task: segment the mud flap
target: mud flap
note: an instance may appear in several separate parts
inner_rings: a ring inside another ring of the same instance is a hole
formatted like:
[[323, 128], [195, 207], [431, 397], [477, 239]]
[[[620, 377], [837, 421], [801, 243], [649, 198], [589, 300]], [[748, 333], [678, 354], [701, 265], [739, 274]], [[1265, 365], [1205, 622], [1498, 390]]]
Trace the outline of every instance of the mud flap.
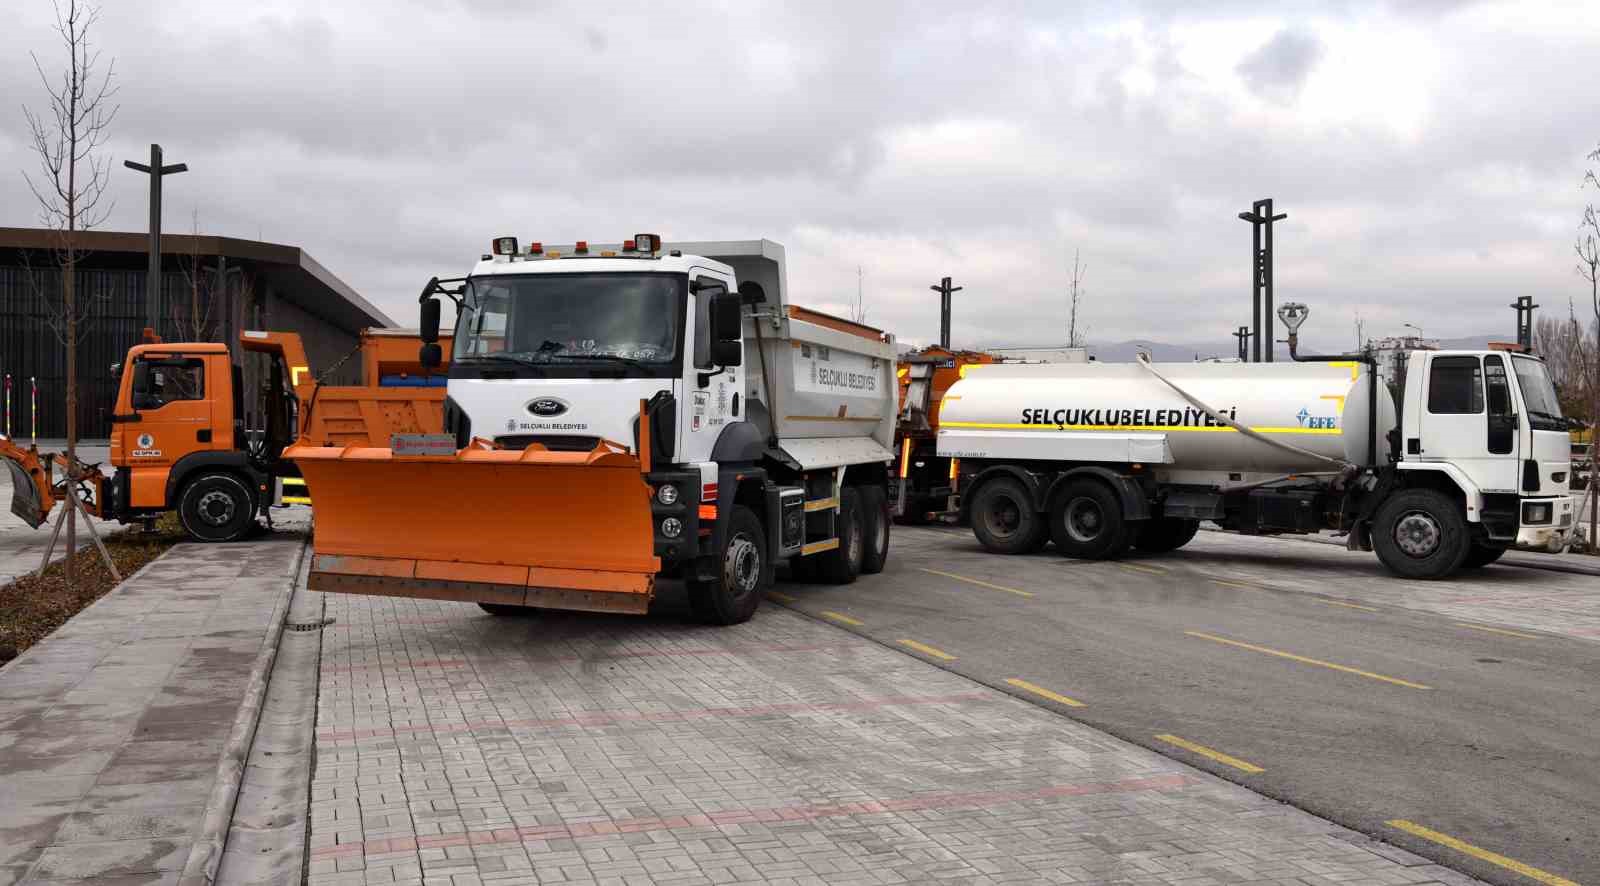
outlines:
[[9, 471], [12, 490], [11, 512], [34, 530], [45, 524], [54, 503], [49, 474], [36, 451], [22, 449], [0, 438], [0, 460], [4, 460]]
[[396, 455], [391, 449], [294, 445], [283, 454], [297, 463], [314, 504], [313, 563], [307, 586], [315, 590], [597, 611], [643, 613], [648, 608], [660, 563], [654, 552], [649, 486], [642, 477], [640, 460], [618, 444], [602, 441], [590, 452], [554, 452], [536, 444], [518, 452], [475, 445], [449, 455]]

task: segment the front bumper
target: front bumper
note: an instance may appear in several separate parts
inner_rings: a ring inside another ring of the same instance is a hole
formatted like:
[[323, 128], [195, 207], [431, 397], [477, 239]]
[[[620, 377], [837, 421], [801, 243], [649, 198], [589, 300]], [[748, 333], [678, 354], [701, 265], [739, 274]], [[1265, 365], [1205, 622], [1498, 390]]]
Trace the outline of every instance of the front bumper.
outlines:
[[1552, 514], [1551, 522], [1533, 525], [1527, 524], [1520, 525], [1513, 547], [1519, 550], [1554, 553], [1564, 548], [1572, 531], [1574, 519], [1574, 507], [1570, 497], [1562, 496], [1556, 498], [1522, 499], [1524, 510], [1529, 503], [1550, 503]]

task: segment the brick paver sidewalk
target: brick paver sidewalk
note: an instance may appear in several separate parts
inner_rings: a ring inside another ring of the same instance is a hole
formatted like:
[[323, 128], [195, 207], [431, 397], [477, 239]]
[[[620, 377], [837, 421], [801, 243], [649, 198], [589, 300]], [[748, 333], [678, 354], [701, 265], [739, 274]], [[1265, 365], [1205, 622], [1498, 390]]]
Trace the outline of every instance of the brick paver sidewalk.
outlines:
[[290, 589], [303, 538], [281, 534], [258, 541], [227, 545], [178, 545], [0, 671], [0, 884], [118, 877], [114, 882], [175, 882], [188, 857], [216, 779], [221, 750], [233, 724], [276, 608]]
[[1467, 878], [867, 640], [769, 605], [748, 625], [719, 629], [687, 624], [671, 614], [637, 618], [555, 613], [524, 619], [492, 618], [467, 605], [398, 599], [328, 596], [336, 627], [325, 632], [312, 811], [310, 883], [919, 883], [923, 882], [1374, 883], [1472, 882]]

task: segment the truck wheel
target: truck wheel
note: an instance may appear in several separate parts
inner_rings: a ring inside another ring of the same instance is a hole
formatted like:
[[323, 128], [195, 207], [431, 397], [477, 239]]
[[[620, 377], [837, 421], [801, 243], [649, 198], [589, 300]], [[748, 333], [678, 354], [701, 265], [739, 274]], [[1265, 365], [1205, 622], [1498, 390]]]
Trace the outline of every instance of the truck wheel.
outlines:
[[1166, 553], [1182, 547], [1194, 538], [1199, 528], [1199, 520], [1176, 518], [1158, 518], [1147, 521], [1134, 543], [1135, 548], [1148, 553]]
[[196, 540], [207, 542], [231, 542], [243, 538], [255, 524], [254, 505], [248, 488], [237, 476], [221, 472], [206, 472], [190, 480], [179, 495], [178, 510], [179, 519], [188, 534]]
[[1398, 492], [1380, 507], [1374, 519], [1373, 546], [1380, 560], [1394, 573], [1405, 578], [1429, 580], [1447, 577], [1460, 567], [1472, 548], [1467, 524], [1454, 500], [1440, 492], [1429, 489], [1410, 489]]
[[990, 552], [1005, 554], [1032, 553], [1042, 548], [1049, 539], [1049, 528], [1043, 515], [1034, 509], [1031, 495], [1020, 481], [1003, 476], [986, 483], [979, 489], [971, 506], [970, 520], [975, 537]]
[[537, 615], [539, 611], [537, 607], [509, 604], [481, 602], [477, 604], [485, 613], [499, 617], [516, 617]]
[[1060, 552], [1069, 557], [1084, 559], [1112, 559], [1124, 554], [1134, 538], [1124, 516], [1119, 498], [1104, 484], [1088, 477], [1070, 481], [1054, 501], [1050, 513], [1049, 527], [1051, 536]]
[[1460, 568], [1481, 568], [1499, 560], [1508, 548], [1485, 545], [1474, 542], [1462, 563]]
[[766, 533], [758, 518], [747, 506], [736, 505], [730, 514], [727, 530], [720, 553], [718, 575], [710, 580], [693, 580], [686, 584], [692, 610], [699, 619], [712, 624], [727, 625], [742, 623], [751, 618], [760, 602], [762, 590], [762, 576], [767, 564]]
[[861, 572], [865, 558], [865, 530], [860, 497], [855, 487], [844, 487], [840, 494], [840, 506], [835, 522], [839, 545], [833, 550], [815, 555], [817, 576], [824, 582], [835, 584], [848, 584], [854, 582]]
[[860, 487], [861, 511], [865, 544], [860, 571], [864, 574], [879, 574], [885, 567], [889, 552], [892, 517], [886, 490], [877, 486]]

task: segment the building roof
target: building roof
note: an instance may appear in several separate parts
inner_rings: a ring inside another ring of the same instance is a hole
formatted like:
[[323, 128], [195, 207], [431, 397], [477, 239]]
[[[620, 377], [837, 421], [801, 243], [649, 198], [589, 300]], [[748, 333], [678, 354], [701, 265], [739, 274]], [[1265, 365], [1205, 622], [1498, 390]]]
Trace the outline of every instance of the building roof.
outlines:
[[[164, 260], [193, 255], [220, 257], [247, 264], [274, 289], [274, 295], [287, 300], [342, 327], [353, 330], [366, 327], [392, 327], [396, 323], [299, 247], [218, 236], [162, 233], [161, 246]], [[147, 261], [148, 235], [141, 233], [90, 230], [78, 232], [80, 248], [88, 254], [86, 261], [98, 266], [144, 267]], [[55, 249], [59, 234], [52, 229], [0, 227], [0, 249], [33, 250]]]

